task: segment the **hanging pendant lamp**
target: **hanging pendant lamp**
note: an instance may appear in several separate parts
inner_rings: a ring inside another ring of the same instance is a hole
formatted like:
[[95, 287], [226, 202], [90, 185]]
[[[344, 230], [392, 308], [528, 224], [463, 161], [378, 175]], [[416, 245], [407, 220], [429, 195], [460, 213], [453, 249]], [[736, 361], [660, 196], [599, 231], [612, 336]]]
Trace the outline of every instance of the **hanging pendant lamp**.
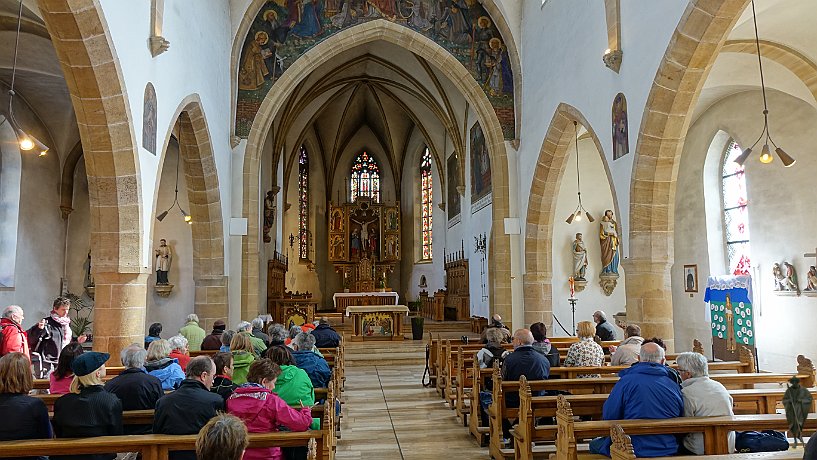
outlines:
[[575, 139], [577, 175], [578, 205], [565, 221], [570, 225], [574, 220], [578, 222], [582, 220], [582, 214], [585, 215], [589, 222], [594, 222], [594, 219], [590, 213], [586, 211], [582, 204], [581, 196], [580, 173], [579, 159], [578, 140], [578, 132], [577, 121], [573, 121], [575, 134]]
[[181, 214], [185, 222], [192, 225], [192, 216], [182, 209], [178, 200], [178, 196], [179, 172], [179, 168], [181, 161], [180, 152], [177, 159], [175, 190], [174, 201], [170, 207], [165, 211], [156, 216], [156, 219], [161, 222], [162, 222], [169, 212], [175, 207], [177, 207]]

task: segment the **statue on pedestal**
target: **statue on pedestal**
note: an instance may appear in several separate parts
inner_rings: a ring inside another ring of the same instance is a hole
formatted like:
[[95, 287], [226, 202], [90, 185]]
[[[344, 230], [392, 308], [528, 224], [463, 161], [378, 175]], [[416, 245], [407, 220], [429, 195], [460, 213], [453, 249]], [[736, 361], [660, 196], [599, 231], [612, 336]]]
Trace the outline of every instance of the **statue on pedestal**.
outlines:
[[585, 280], [586, 269], [588, 265], [587, 253], [585, 245], [583, 241], [583, 237], [582, 233], [576, 233], [575, 239], [572, 244], [573, 262], [573, 276], [574, 280]]
[[811, 265], [807, 274], [807, 286], [806, 291], [817, 291], [817, 267]]
[[602, 271], [600, 275], [599, 283], [603, 290], [606, 296], [610, 296], [617, 284], [618, 275], [618, 267], [620, 259], [620, 244], [616, 222], [613, 218], [613, 210], [606, 210], [600, 222], [600, 240]]
[[160, 239], [160, 244], [158, 248], [154, 250], [155, 256], [155, 270], [157, 275], [156, 284], [159, 285], [169, 285], [168, 277], [172, 256], [170, 249], [165, 239]]

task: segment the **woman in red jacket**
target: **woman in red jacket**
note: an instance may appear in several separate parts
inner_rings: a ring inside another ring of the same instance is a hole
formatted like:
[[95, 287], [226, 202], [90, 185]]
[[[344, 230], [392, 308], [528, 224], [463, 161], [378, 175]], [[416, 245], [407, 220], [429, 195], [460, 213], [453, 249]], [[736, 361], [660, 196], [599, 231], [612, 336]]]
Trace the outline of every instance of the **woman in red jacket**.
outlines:
[[12, 305], [5, 308], [3, 312], [2, 319], [0, 319], [0, 331], [2, 331], [2, 341], [0, 344], [0, 355], [16, 352], [21, 353], [30, 359], [29, 347], [27, 339], [27, 333], [22, 328], [22, 322], [24, 318], [24, 314], [22, 308], [16, 305]]
[[[248, 382], [238, 387], [227, 401], [227, 411], [243, 420], [250, 433], [273, 432], [278, 431], [278, 427], [282, 426], [292, 431], [307, 431], [312, 421], [311, 407], [304, 407], [302, 403], [300, 410], [293, 409], [272, 391], [281, 372], [280, 367], [268, 359], [258, 359], [251, 363], [247, 377]], [[279, 447], [266, 447], [247, 449], [243, 460], [259, 460], [264, 459], [279, 460], [283, 458]]]

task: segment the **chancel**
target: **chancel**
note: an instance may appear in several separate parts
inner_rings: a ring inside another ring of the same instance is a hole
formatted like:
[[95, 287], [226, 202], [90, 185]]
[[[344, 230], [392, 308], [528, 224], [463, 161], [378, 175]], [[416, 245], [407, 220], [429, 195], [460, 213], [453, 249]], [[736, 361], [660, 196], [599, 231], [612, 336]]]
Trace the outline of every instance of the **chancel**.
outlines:
[[[660, 2], [524, 0], [4, 0], [0, 5], [0, 405], [0, 456], [189, 457], [227, 438], [245, 458], [458, 458], [578, 458], [592, 448], [622, 459], [680, 453], [730, 454], [730, 432], [775, 430], [807, 435], [781, 457], [808, 455], [799, 445], [817, 426], [813, 413], [817, 251], [813, 147], [817, 142], [817, 11], [812, 0], [679, 0]], [[672, 393], [695, 403], [667, 406], [639, 392], [646, 374], [670, 378]], [[45, 438], [77, 436], [98, 396], [115, 426], [95, 426], [71, 442]], [[646, 404], [637, 421], [604, 405], [632, 393]], [[52, 413], [58, 432], [19, 429], [41, 424]], [[96, 351], [93, 369], [72, 367], [88, 351]], [[187, 411], [159, 403], [167, 391]], [[246, 414], [262, 405], [270, 416], [261, 421]], [[154, 399], [128, 397], [149, 387]], [[645, 451], [644, 438], [665, 444]], [[286, 419], [286, 431], [268, 421]]]

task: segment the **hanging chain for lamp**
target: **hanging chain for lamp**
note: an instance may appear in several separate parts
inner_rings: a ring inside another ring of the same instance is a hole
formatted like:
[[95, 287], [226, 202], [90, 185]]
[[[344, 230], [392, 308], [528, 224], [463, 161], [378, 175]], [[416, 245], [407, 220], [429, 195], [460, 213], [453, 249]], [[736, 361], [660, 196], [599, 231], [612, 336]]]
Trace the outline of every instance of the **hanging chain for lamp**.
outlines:
[[19, 5], [17, 26], [15, 40], [11, 81], [8, 92], [9, 96], [8, 111], [6, 119], [10, 124], [16, 136], [21, 150], [26, 151], [36, 150], [40, 156], [44, 156], [48, 152], [49, 148], [33, 136], [24, 132], [16, 120], [13, 110], [13, 103], [16, 93], [14, 89], [16, 78], [16, 71], [19, 45], [19, 41], [23, 8], [23, 2], [21, 0]]
[[168, 209], [155, 217], [160, 223], [168, 214], [174, 207], [178, 207], [179, 210], [185, 222], [192, 225], [192, 216], [182, 209], [178, 201], [178, 197], [179, 173], [181, 160], [181, 147], [179, 147], [179, 152], [177, 158], [176, 173], [175, 190], [174, 201]]
[[578, 125], [577, 121], [573, 121], [575, 138], [576, 160], [577, 174], [578, 206], [569, 216], [565, 221], [570, 225], [575, 219], [577, 222], [582, 220], [582, 212], [586, 216], [589, 222], [594, 222], [594, 219], [590, 213], [586, 211], [582, 204], [581, 195], [580, 170], [578, 140]]
[[759, 159], [761, 163], [767, 164], [772, 162], [774, 158], [771, 154], [769, 144], [775, 146], [775, 152], [781, 160], [785, 167], [793, 166], [796, 161], [774, 142], [770, 134], [768, 119], [768, 108], [760, 45], [755, 6], [754, 0], [751, 1], [753, 23], [755, 35], [756, 47], [760, 77], [763, 105], [764, 126], [762, 132], [755, 142], [733, 161], [742, 167], [751, 154], [754, 147], [765, 137], [765, 141]]

